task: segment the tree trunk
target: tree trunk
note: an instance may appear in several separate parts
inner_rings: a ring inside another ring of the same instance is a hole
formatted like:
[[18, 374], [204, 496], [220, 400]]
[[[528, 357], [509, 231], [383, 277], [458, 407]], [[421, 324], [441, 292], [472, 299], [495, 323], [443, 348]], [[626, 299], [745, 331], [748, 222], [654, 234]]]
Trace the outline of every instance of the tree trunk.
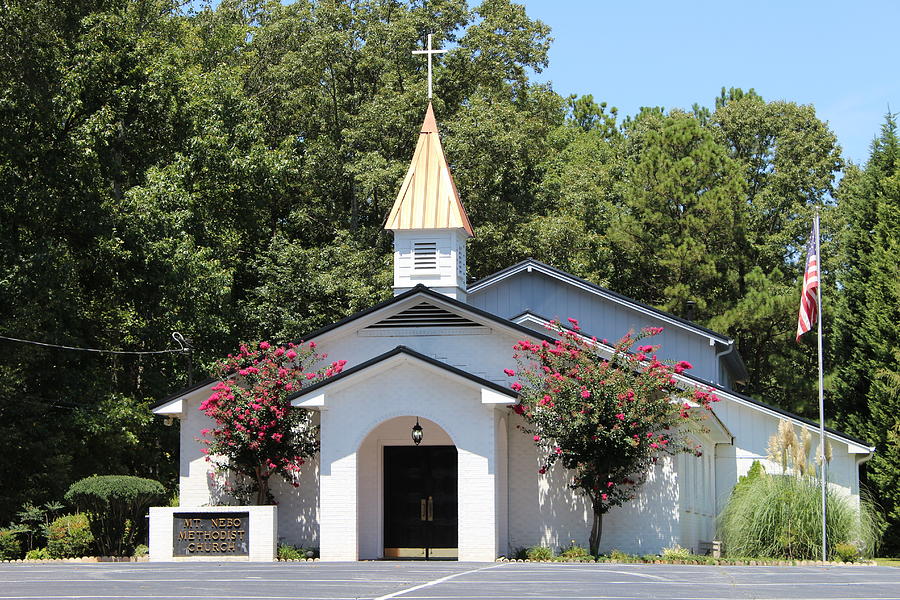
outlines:
[[599, 553], [599, 548], [602, 532], [602, 522], [603, 514], [599, 509], [599, 502], [594, 502], [593, 507], [594, 517], [589, 542], [589, 551], [593, 556], [597, 556]]
[[265, 505], [269, 504], [269, 491], [268, 476], [261, 467], [257, 466], [256, 469], [257, 491], [256, 498], [256, 505]]

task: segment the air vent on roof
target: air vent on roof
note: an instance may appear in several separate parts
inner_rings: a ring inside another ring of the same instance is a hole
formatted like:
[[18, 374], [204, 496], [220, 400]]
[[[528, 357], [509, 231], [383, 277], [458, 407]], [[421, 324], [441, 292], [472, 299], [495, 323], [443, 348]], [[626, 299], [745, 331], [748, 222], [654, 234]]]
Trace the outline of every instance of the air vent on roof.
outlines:
[[415, 270], [433, 270], [437, 268], [437, 242], [413, 242], [413, 257]]
[[429, 327], [481, 327], [481, 325], [430, 303], [424, 302], [398, 313], [368, 327], [367, 329], [383, 329]]

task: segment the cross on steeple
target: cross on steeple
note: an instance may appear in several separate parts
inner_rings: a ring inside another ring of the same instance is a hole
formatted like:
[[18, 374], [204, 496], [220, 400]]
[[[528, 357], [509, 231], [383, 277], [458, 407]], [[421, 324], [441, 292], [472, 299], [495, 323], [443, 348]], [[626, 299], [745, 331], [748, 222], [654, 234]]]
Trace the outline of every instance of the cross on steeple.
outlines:
[[432, 55], [436, 54], [440, 54], [448, 52], [446, 49], [442, 50], [432, 49], [432, 34], [429, 33], [427, 37], [427, 50], [417, 50], [412, 52], [412, 54], [426, 54], [428, 59], [428, 96], [429, 102], [432, 98]]

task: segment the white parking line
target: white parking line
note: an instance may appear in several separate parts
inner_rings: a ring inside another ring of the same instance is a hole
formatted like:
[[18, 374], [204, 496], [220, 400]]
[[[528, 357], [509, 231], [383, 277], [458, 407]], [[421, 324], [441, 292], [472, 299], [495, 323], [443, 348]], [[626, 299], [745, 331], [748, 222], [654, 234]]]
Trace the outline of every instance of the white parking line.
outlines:
[[415, 586], [375, 598], [372, 600], [388, 600], [413, 591], [433, 586], [458, 577], [469, 574], [497, 568], [505, 566], [505, 563], [500, 563], [466, 571], [450, 575]]

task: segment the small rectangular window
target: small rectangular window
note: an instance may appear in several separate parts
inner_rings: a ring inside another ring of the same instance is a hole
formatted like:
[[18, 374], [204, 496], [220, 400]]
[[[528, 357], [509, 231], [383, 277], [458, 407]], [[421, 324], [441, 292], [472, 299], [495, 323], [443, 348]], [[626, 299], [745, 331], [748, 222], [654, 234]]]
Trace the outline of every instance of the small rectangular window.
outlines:
[[414, 270], [433, 270], [437, 268], [437, 242], [414, 242], [413, 247]]

